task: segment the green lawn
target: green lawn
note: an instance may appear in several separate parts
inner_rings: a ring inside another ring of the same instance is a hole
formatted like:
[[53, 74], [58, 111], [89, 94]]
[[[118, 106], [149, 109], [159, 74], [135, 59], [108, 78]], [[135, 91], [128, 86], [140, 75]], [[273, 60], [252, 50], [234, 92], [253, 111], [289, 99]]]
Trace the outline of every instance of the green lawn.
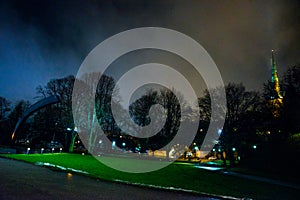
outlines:
[[[33, 163], [40, 162], [48, 163], [78, 170], [82, 170], [88, 172], [90, 176], [99, 178], [105, 180], [120, 180], [135, 183], [147, 184], [151, 185], [180, 188], [191, 190], [198, 192], [205, 193], [238, 197], [245, 197], [259, 199], [297, 199], [299, 191], [295, 189], [288, 188], [265, 183], [226, 175], [216, 172], [208, 171], [186, 165], [175, 163], [172, 164], [167, 167], [157, 171], [146, 173], [137, 174], [121, 172], [110, 168], [101, 163], [93, 157], [88, 155], [72, 154], [66, 154], [33, 154], [29, 155], [19, 154], [7, 154], [2, 156]], [[124, 158], [117, 158], [107, 157], [106, 159], [123, 163], [128, 161]]]

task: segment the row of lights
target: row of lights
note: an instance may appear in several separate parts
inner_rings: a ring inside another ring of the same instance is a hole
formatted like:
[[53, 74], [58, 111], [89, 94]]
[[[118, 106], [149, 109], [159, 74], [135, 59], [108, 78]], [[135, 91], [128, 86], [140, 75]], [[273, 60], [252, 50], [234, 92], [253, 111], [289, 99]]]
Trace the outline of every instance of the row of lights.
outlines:
[[[112, 147], [115, 147], [116, 146], [116, 142], [114, 140], [112, 143]], [[125, 141], [124, 143], [123, 141], [122, 146], [125, 147], [126, 145]], [[101, 143], [102, 143], [102, 142], [101, 141]]]
[[[30, 151], [30, 149], [28, 146], [26, 153], [28, 155]], [[44, 150], [44, 148], [41, 148], [40, 153], [43, 154]], [[54, 148], [51, 149], [52, 151], [53, 154], [55, 149]], [[60, 153], [62, 153], [62, 148], [60, 148]]]
[[[235, 152], [236, 150], [236, 148], [234, 147], [232, 147], [232, 151]], [[255, 145], [253, 145], [252, 148], [255, 149], [258, 147]], [[217, 151], [215, 150], [217, 149], [213, 148], [213, 152]], [[218, 149], [219, 152], [221, 152], [221, 149]]]
[[[26, 153], [28, 155], [30, 151], [30, 149], [28, 146]], [[44, 150], [44, 148], [41, 148], [41, 149], [40, 153], [43, 154]], [[78, 131], [76, 125], [74, 128], [75, 133], [76, 132]], [[72, 131], [72, 129], [71, 128], [67, 128], [67, 131]], [[52, 151], [53, 154], [55, 149], [54, 148], [51, 149]], [[62, 148], [60, 148], [60, 153], [62, 153]]]

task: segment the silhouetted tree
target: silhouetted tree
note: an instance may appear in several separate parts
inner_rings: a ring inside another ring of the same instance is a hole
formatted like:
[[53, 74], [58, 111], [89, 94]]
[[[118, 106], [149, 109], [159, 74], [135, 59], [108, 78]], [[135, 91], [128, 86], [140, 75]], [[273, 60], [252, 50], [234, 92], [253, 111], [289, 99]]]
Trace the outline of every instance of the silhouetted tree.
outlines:
[[7, 114], [10, 110], [10, 102], [6, 99], [5, 98], [0, 96], [0, 121], [2, 121], [6, 119], [7, 118]]
[[[136, 124], [143, 127], [149, 124], [151, 121], [149, 114], [150, 107], [158, 103], [158, 92], [149, 90], [146, 95], [144, 95], [140, 98], [131, 104], [129, 108], [130, 116]], [[142, 151], [144, 151], [144, 149], [150, 148], [154, 148], [148, 146], [149, 140], [149, 138], [145, 138], [147, 139], [140, 139], [138, 140], [141, 147], [142, 147]]]
[[[241, 144], [249, 142], [250, 135], [255, 136], [257, 119], [257, 114], [260, 109], [260, 98], [258, 92], [246, 91], [245, 87], [241, 84], [229, 83], [225, 88], [226, 93], [227, 105], [227, 112], [224, 126], [221, 135], [219, 139], [219, 143], [225, 151], [227, 156], [231, 162], [231, 165], [233, 165], [233, 154], [232, 147], [239, 149], [243, 149]], [[200, 115], [201, 119], [206, 121], [210, 120], [211, 110], [211, 102], [209, 93], [206, 91], [204, 96], [199, 99]], [[214, 89], [212, 93], [216, 99], [219, 94], [218, 88]], [[217, 108], [223, 110], [225, 108]], [[218, 119], [218, 116], [215, 118]]]
[[[101, 128], [107, 135], [112, 134], [115, 130], [115, 122], [112, 116], [111, 111], [111, 99], [113, 90], [115, 86], [114, 80], [110, 77], [96, 73], [85, 74], [85, 75], [81, 77], [81, 80], [77, 80], [76, 82], [78, 90], [76, 94], [74, 94], [79, 101], [77, 102], [73, 102], [73, 104], [76, 104], [76, 110], [73, 110], [75, 124], [80, 124], [81, 130], [81, 137], [87, 145], [88, 151], [91, 152], [98, 151], [97, 147], [101, 138], [107, 136], [99, 133], [103, 132], [96, 128]], [[80, 97], [83, 93], [86, 97]], [[90, 100], [94, 99], [95, 104]], [[80, 90], [85, 91], [81, 93]], [[107, 144], [101, 144], [104, 145], [109, 145]], [[99, 81], [100, 75], [101, 77]], [[100, 126], [97, 125], [100, 124]]]
[[0, 96], [0, 135], [0, 144], [7, 144], [9, 140], [10, 136], [9, 138], [8, 127], [8, 119], [7, 121], [8, 114], [11, 109], [10, 106], [10, 102], [6, 99], [5, 98]]
[[50, 96], [54, 95], [58, 95], [61, 103], [51, 105], [44, 108], [36, 113], [34, 117], [33, 127], [32, 131], [35, 132], [35, 138], [37, 143], [43, 140], [49, 141], [55, 140], [63, 143], [67, 150], [72, 143], [71, 140], [73, 141], [77, 134], [73, 133], [67, 132], [67, 128], [74, 130], [74, 124], [72, 114], [72, 95], [73, 85], [75, 80], [74, 76], [69, 76], [59, 79], [53, 79], [48, 82], [45, 87], [39, 86], [36, 88], [37, 94], [40, 99]]
[[[171, 149], [177, 150], [173, 146], [169, 144], [171, 140], [175, 137], [179, 129], [180, 124], [185, 120], [192, 120], [190, 119], [183, 119], [181, 114], [184, 111], [188, 110], [188, 106], [184, 103], [183, 96], [179, 93], [174, 90], [163, 88], [158, 91], [150, 91], [134, 102], [130, 106], [130, 110], [131, 116], [136, 123], [141, 126], [148, 125], [150, 122], [156, 124], [162, 120], [162, 116], [153, 116], [150, 119], [149, 112], [152, 105], [159, 104], [164, 108], [166, 116], [165, 123], [162, 129], [155, 135], [148, 138], [142, 139], [138, 139], [138, 142], [147, 149], [155, 150], [163, 148], [166, 150], [167, 160]], [[182, 104], [181, 106], [179, 100], [181, 100]], [[175, 152], [181, 154], [184, 152]], [[156, 120], [152, 122], [151, 120]]]
[[284, 91], [283, 106], [283, 111], [282, 116], [284, 123], [284, 131], [289, 135], [296, 133], [300, 133], [300, 65], [292, 67], [285, 73], [284, 78], [283, 87]]

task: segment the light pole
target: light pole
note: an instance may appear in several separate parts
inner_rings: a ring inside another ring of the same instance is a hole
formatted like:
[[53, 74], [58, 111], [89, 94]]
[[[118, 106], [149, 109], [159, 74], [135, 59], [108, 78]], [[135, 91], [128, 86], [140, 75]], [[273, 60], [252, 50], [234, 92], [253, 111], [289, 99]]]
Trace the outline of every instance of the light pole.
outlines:
[[26, 153], [28, 156], [29, 154], [30, 148], [28, 146]]
[[[74, 145], [77, 134], [77, 130], [78, 131], [76, 126], [73, 128], [75, 129], [67, 128], [67, 131], [71, 132], [71, 135], [70, 138], [71, 136], [70, 141], [71, 139], [69, 147], [69, 152], [73, 152]], [[65, 137], [67, 138], [67, 136]], [[65, 140], [67, 141], [67, 139]]]
[[[55, 139], [55, 135], [56, 133], [54, 129], [54, 131], [52, 140], [54, 143]], [[55, 130], [56, 128], [58, 123], [56, 121], [55, 124]]]

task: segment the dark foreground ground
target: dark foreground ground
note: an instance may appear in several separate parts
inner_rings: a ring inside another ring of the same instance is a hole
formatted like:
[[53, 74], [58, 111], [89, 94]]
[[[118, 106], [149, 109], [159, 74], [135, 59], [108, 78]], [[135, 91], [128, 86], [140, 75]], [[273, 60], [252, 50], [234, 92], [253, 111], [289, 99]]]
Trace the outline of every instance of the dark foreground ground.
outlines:
[[58, 172], [42, 167], [35, 166], [31, 164], [13, 160], [0, 158], [0, 199], [10, 200], [11, 199], [32, 199], [30, 200], [39, 199], [144, 199], [142, 200], [151, 199], [196, 199], [213, 200], [219, 198], [214, 198], [192, 194], [188, 193], [145, 188], [141, 187], [133, 186], [110, 182], [101, 181], [87, 177], [62, 172]]

